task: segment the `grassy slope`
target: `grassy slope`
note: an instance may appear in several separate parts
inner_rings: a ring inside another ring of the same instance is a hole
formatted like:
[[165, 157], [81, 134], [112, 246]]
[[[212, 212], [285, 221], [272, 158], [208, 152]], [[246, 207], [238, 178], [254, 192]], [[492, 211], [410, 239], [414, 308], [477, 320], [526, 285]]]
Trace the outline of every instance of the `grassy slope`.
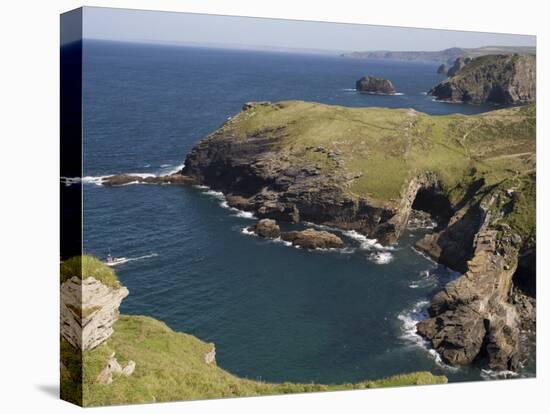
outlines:
[[75, 256], [61, 263], [60, 270], [60, 284], [74, 276], [80, 279], [85, 279], [89, 277], [93, 277], [104, 284], [113, 288], [118, 288], [120, 285], [117, 277], [113, 269], [105, 265], [98, 259], [92, 256], [86, 255], [81, 256]]
[[[407, 183], [413, 176], [426, 171], [436, 172], [453, 202], [461, 198], [470, 182], [483, 177], [488, 185], [506, 186], [512, 184], [520, 193], [524, 185], [531, 186], [535, 172], [535, 105], [498, 110], [478, 115], [466, 116], [457, 114], [441, 116], [433, 116], [407, 109], [363, 108], [351, 108], [298, 101], [286, 101], [271, 105], [262, 105], [243, 112], [226, 123], [221, 129], [241, 140], [255, 134], [283, 136], [278, 141], [279, 151], [297, 162], [314, 164], [324, 171], [349, 175], [362, 174], [352, 184], [348, 191], [352, 196], [368, 198], [373, 205], [396, 206]], [[523, 200], [522, 210], [534, 224], [534, 193]], [[337, 158], [329, 158], [324, 154], [307, 149], [317, 146], [341, 153]], [[339, 170], [335, 168], [336, 159], [341, 161], [343, 168]]]
[[[123, 316], [115, 325], [115, 332], [109, 340], [94, 350], [84, 352], [83, 358], [84, 372], [82, 389], [69, 380], [63, 380], [61, 389], [63, 397], [75, 401], [82, 390], [84, 406], [115, 404], [246, 396], [371, 388], [444, 383], [448, 380], [443, 376], [435, 376], [428, 372], [420, 372], [396, 376], [385, 379], [351, 384], [330, 385], [285, 383], [275, 384], [249, 380], [237, 377], [218, 367], [214, 364], [207, 365], [204, 361], [204, 356], [212, 346], [190, 335], [172, 331], [163, 323], [151, 318], [142, 316]], [[101, 385], [95, 381], [113, 351], [116, 351], [116, 358], [122, 365], [129, 360], [136, 361], [136, 371], [129, 377], [115, 375], [112, 385]], [[78, 359], [69, 344], [62, 340], [61, 346], [63, 362], [70, 371], [77, 372]]]

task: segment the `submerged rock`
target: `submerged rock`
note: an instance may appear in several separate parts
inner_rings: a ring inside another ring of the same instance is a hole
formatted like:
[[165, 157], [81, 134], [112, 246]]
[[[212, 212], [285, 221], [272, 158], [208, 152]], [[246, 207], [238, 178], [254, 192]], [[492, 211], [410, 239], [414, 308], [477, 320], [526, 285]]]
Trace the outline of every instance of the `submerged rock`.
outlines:
[[389, 94], [387, 95], [395, 94], [395, 89], [391, 81], [385, 79], [379, 78], [372, 76], [364, 76], [356, 82], [356, 90], [362, 92], [377, 94]]
[[307, 230], [299, 231], [283, 232], [281, 235], [281, 239], [289, 242], [296, 246], [308, 249], [319, 249], [342, 248], [344, 244], [341, 238], [332, 233], [325, 231], [319, 231], [311, 229], [305, 229]]
[[274, 239], [280, 237], [281, 233], [280, 229], [275, 220], [269, 219], [260, 219], [254, 227], [254, 231], [257, 235], [261, 237]]

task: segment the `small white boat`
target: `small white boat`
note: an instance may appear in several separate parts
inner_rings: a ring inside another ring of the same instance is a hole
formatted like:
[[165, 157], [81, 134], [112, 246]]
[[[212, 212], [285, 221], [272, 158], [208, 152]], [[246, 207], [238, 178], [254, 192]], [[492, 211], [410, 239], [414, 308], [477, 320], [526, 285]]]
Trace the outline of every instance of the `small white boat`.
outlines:
[[129, 260], [128, 258], [122, 257], [118, 258], [114, 257], [112, 257], [110, 253], [107, 257], [107, 259], [104, 263], [108, 266], [114, 266], [122, 264], [128, 262]]

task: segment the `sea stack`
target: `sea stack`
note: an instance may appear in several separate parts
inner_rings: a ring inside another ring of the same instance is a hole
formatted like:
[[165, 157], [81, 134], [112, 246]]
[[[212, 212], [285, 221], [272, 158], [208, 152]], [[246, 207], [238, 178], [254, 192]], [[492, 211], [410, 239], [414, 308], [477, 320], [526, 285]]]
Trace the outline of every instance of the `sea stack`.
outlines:
[[395, 89], [392, 83], [388, 80], [367, 75], [363, 77], [356, 82], [356, 91], [374, 94], [379, 94], [392, 95], [396, 93]]

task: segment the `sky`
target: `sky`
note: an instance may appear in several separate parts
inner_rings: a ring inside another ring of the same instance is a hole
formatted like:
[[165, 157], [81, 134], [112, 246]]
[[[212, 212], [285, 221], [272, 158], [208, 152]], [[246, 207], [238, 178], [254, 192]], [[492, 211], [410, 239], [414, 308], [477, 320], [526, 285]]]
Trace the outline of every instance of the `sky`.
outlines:
[[222, 47], [240, 47], [314, 50], [323, 51], [400, 50], [440, 50], [451, 47], [510, 46], [536, 46], [535, 36], [412, 28], [381, 26], [315, 22], [257, 18], [222, 16], [184, 13], [85, 7], [83, 15], [83, 38], [91, 39], [155, 43], [173, 43]]

